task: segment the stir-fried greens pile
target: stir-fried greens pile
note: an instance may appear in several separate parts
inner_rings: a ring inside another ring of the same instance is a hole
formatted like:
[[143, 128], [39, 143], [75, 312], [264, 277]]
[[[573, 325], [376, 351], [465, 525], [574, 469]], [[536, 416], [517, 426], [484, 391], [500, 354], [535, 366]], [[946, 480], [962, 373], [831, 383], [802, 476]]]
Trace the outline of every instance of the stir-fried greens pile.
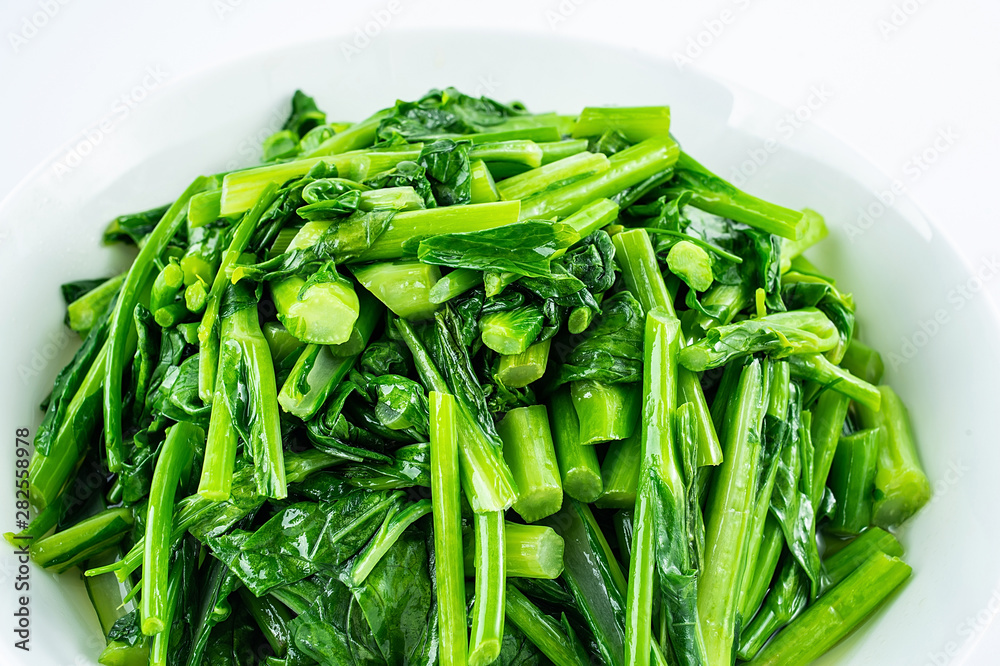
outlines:
[[586, 108], [577, 116], [542, 114], [447, 89], [383, 110], [356, 124], [333, 123], [300, 91], [284, 128], [264, 142], [264, 166], [196, 179], [172, 205], [114, 219], [104, 238], [136, 246], [135, 260], [121, 276], [64, 284], [68, 324], [84, 342], [47, 397], [27, 477], [37, 517], [12, 543], [29, 545], [34, 562], [56, 573], [80, 566], [107, 639], [103, 664], [467, 664], [473, 665], [806, 664], [862, 623], [911, 573], [889, 528], [904, 522], [930, 498], [905, 408], [887, 385], [879, 354], [856, 340], [853, 299], [801, 255], [827, 234], [822, 217], [761, 201], [719, 178], [680, 149], [669, 133], [669, 108]]

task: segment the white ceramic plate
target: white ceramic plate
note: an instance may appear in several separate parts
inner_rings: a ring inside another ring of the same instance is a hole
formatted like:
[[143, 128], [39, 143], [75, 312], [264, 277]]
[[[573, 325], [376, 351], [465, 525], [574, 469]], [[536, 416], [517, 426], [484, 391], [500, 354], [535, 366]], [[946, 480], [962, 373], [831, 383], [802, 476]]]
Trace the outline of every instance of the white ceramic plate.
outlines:
[[[357, 120], [399, 98], [413, 99], [432, 87], [455, 86], [467, 92], [523, 101], [533, 110], [574, 111], [587, 104], [670, 104], [675, 134], [689, 152], [725, 177], [753, 173], [743, 185], [749, 191], [792, 207], [812, 207], [826, 216], [832, 235], [813, 259], [856, 295], [862, 336], [887, 356], [887, 378], [910, 407], [926, 468], [936, 488], [936, 498], [900, 534], [915, 575], [887, 608], [823, 660], [822, 664], [939, 665], [951, 663], [994, 664], [997, 630], [990, 626], [1000, 606], [1000, 539], [995, 512], [1000, 505], [1000, 453], [995, 428], [1000, 402], [993, 380], [1000, 375], [998, 321], [970, 268], [992, 277], [1000, 265], [965, 266], [943, 234], [903, 197], [884, 207], [877, 198], [891, 183], [850, 150], [807, 124], [781, 122], [789, 112], [748, 93], [692, 73], [680, 73], [673, 64], [593, 44], [508, 34], [419, 32], [376, 36], [368, 47], [346, 60], [340, 39], [311, 43], [241, 61], [158, 89], [115, 120], [110, 130], [81, 134], [30, 175], [0, 206], [0, 368], [4, 371], [0, 397], [0, 531], [14, 528], [14, 440], [17, 427], [35, 430], [41, 415], [36, 407], [78, 342], [64, 331], [58, 285], [68, 280], [109, 274], [126, 266], [125, 255], [99, 245], [104, 224], [117, 214], [148, 208], [173, 199], [197, 173], [212, 173], [256, 161], [261, 139], [282, 124], [291, 92], [298, 87], [315, 96], [332, 119]], [[94, 664], [104, 641], [77, 572], [54, 576], [30, 567], [31, 653], [15, 650], [12, 630], [19, 562], [5, 546], [0, 551], [0, 663], [41, 665]]]

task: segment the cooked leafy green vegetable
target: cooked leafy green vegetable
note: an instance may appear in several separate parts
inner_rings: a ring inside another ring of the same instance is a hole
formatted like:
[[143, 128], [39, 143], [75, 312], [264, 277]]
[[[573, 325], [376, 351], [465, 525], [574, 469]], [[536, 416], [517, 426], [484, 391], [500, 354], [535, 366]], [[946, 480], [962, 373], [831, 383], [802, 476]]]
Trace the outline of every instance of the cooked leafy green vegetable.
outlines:
[[446, 88], [379, 110], [357, 123], [332, 122], [316, 100], [296, 90], [287, 121], [262, 143], [262, 165], [197, 179], [170, 205], [112, 220], [104, 240], [137, 246], [135, 258], [124, 274], [63, 284], [67, 324], [83, 342], [52, 383], [21, 482], [38, 513], [28, 526], [4, 537], [53, 573], [80, 566], [107, 642], [100, 663], [267, 666], [464, 666], [797, 664], [818, 657], [871, 613], [911, 573], [890, 533], [930, 500], [930, 490], [906, 408], [888, 385], [879, 353], [857, 341], [854, 299], [803, 255], [828, 232], [818, 212], [790, 210], [738, 189], [679, 149], [666, 106], [584, 108], [577, 116], [543, 113]]

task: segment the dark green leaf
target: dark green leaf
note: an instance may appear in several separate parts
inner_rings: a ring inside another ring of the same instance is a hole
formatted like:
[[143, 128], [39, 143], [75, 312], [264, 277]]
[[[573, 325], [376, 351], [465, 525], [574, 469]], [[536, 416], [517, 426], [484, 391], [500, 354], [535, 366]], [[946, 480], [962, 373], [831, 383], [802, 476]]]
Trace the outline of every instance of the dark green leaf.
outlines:
[[435, 236], [421, 240], [417, 254], [419, 259], [425, 263], [482, 270], [499, 270], [530, 277], [546, 277], [551, 275], [550, 263], [557, 251], [567, 248], [577, 240], [576, 232], [566, 225], [541, 221], [525, 221], [486, 230]]
[[470, 143], [443, 139], [425, 146], [421, 151], [418, 162], [425, 170], [426, 177], [430, 184], [435, 202], [441, 206], [470, 204], [472, 182], [469, 155]]
[[604, 301], [602, 314], [597, 317], [584, 333], [570, 340], [571, 344], [558, 368], [549, 389], [553, 389], [567, 382], [585, 379], [593, 379], [607, 383], [638, 382], [642, 377], [643, 339], [645, 318], [641, 305], [628, 291], [618, 293]]

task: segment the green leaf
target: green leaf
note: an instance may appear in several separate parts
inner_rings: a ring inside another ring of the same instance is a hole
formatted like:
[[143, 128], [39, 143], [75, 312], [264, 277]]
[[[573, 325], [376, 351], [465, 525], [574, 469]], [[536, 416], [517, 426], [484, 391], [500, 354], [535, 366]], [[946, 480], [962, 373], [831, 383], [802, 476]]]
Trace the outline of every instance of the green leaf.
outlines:
[[618, 293], [603, 302], [603, 311], [581, 335], [577, 336], [578, 341], [570, 348], [549, 387], [550, 390], [567, 382], [585, 379], [591, 379], [607, 383], [636, 382], [641, 381], [642, 375], [643, 341], [645, 316], [641, 305], [628, 291]]
[[503, 104], [486, 97], [477, 98], [465, 95], [453, 88], [448, 88], [443, 91], [435, 89], [430, 91], [419, 100], [411, 102], [398, 101], [388, 116], [382, 120], [377, 131], [379, 141], [405, 140], [411, 142], [427, 138], [438, 137], [444, 134], [461, 134], [484, 131], [502, 123], [506, 120], [526, 113], [521, 107]]
[[286, 507], [253, 533], [235, 529], [224, 535], [208, 538], [207, 542], [214, 555], [226, 564], [248, 589], [258, 596], [279, 585], [298, 581], [320, 571], [335, 573], [372, 538], [388, 511], [399, 499], [394, 495], [358, 490], [333, 503], [300, 502]]
[[472, 181], [469, 154], [471, 144], [467, 142], [460, 142], [444, 139], [425, 146], [421, 151], [418, 162], [424, 169], [437, 205], [445, 206], [467, 204], [471, 202]]
[[505, 271], [529, 277], [547, 277], [551, 275], [550, 264], [557, 252], [571, 246], [577, 239], [576, 231], [566, 225], [541, 221], [526, 221], [480, 231], [432, 236], [421, 241], [417, 253], [418, 258], [425, 263], [482, 270]]

